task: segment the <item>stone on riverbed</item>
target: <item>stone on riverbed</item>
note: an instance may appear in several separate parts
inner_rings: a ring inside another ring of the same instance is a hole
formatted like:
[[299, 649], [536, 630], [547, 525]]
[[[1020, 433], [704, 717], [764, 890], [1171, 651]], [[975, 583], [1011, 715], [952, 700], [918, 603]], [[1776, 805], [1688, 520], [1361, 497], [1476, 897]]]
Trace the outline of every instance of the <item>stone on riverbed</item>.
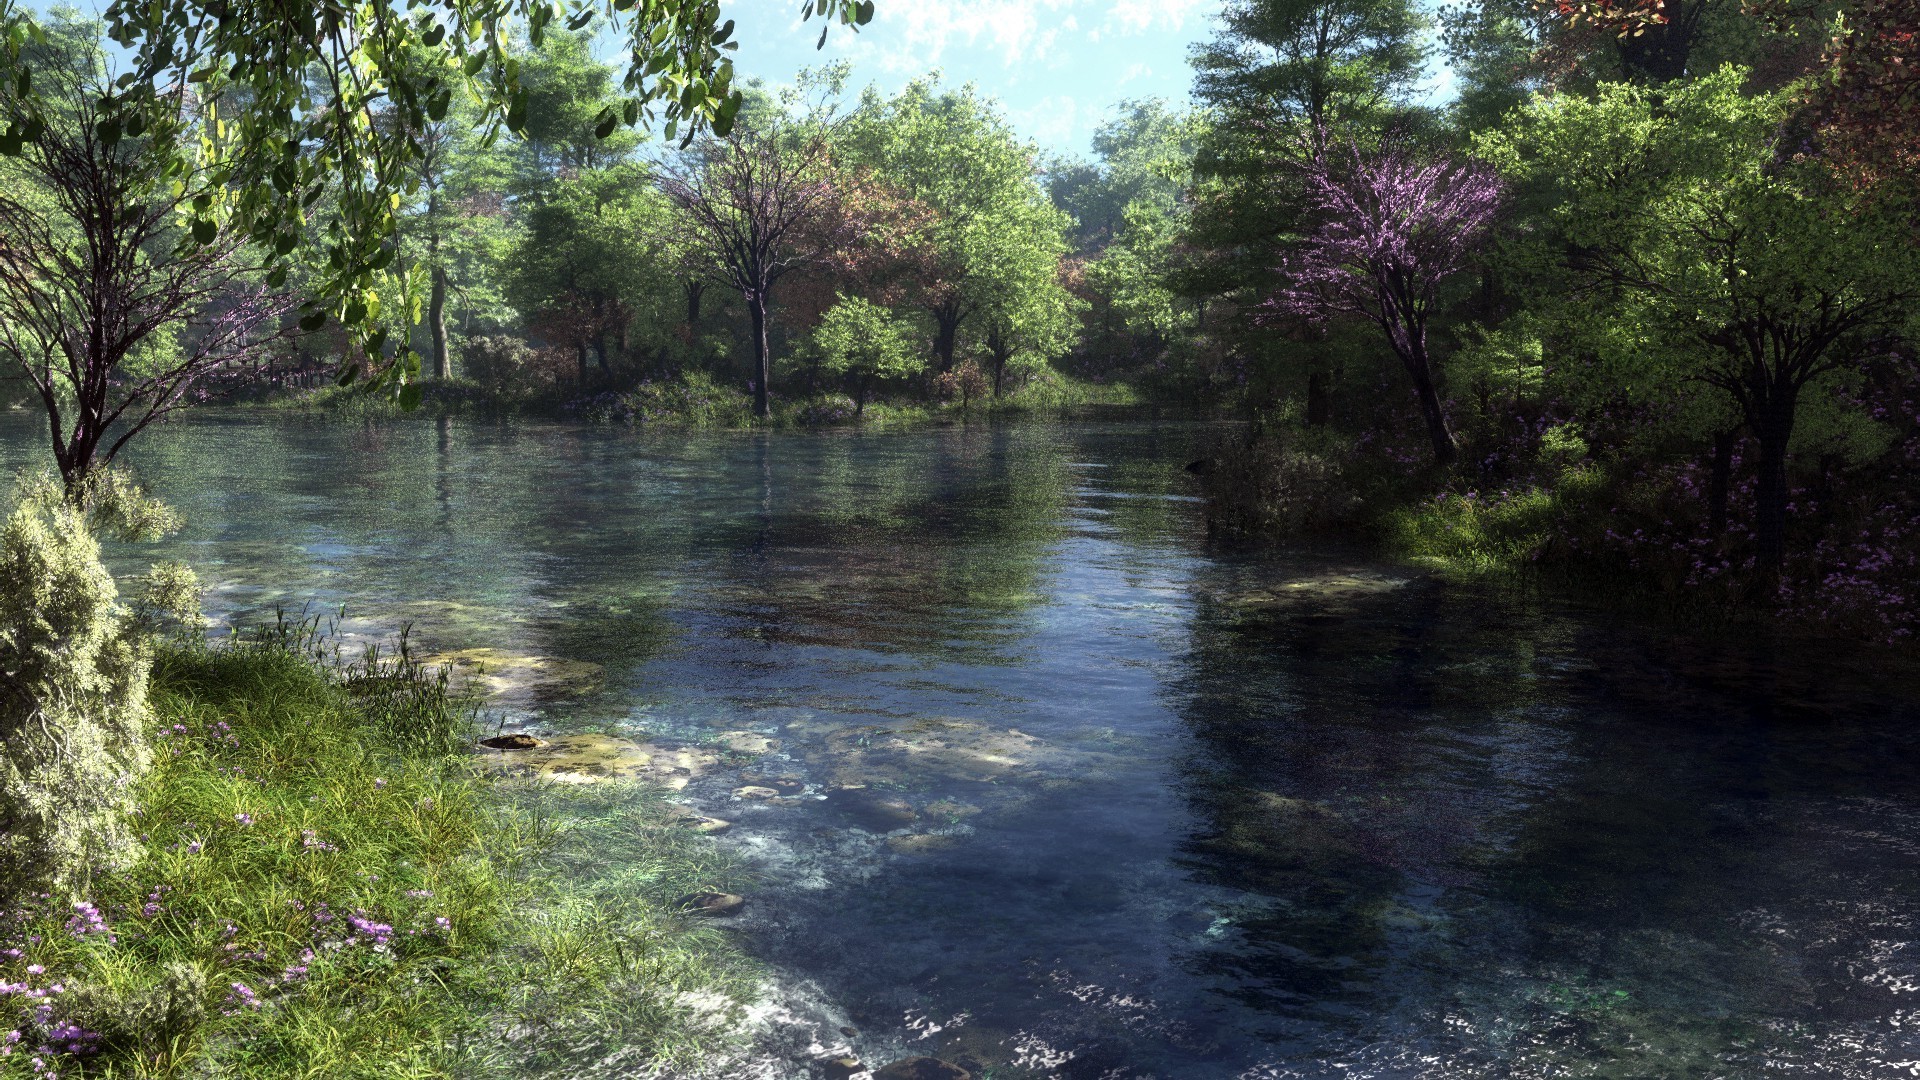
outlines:
[[971, 1080], [971, 1074], [958, 1066], [938, 1059], [927, 1057], [916, 1057], [893, 1062], [883, 1067], [874, 1074], [875, 1080]]
[[571, 693], [588, 688], [599, 681], [603, 669], [598, 664], [545, 656], [517, 654], [489, 647], [481, 647], [439, 653], [421, 658], [422, 665], [429, 670], [443, 666], [450, 668], [454, 682], [464, 686], [475, 686], [492, 698], [514, 700], [563, 692]]
[[756, 733], [743, 731], [732, 731], [716, 736], [715, 741], [727, 750], [744, 754], [766, 754], [778, 749], [780, 744], [777, 740]]
[[684, 896], [677, 903], [678, 908], [687, 913], [709, 917], [727, 917], [739, 913], [744, 907], [744, 898], [730, 893], [703, 891]]
[[841, 1056], [822, 1060], [821, 1065], [821, 1073], [825, 1080], [847, 1080], [864, 1072], [866, 1068], [857, 1058], [849, 1056]]
[[770, 800], [778, 798], [780, 794], [776, 789], [757, 785], [746, 785], [734, 789], [732, 793], [735, 798], [758, 800]]
[[883, 834], [910, 827], [920, 817], [912, 804], [902, 799], [879, 796], [866, 790], [855, 789], [838, 792], [831, 797], [832, 804], [862, 829], [877, 834]]
[[639, 780], [678, 790], [714, 763], [713, 755], [697, 751], [669, 749], [605, 735], [573, 735], [556, 737], [540, 745], [505, 753], [484, 755], [478, 760], [483, 768], [567, 783], [594, 783], [612, 780]]

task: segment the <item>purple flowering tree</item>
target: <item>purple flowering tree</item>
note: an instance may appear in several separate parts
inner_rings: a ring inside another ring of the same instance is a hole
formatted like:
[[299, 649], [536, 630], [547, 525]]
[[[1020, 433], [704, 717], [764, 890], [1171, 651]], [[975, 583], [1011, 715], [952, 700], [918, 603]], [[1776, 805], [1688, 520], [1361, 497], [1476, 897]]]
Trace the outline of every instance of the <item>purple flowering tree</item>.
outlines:
[[1465, 267], [1501, 208], [1505, 186], [1494, 172], [1476, 164], [1422, 154], [1402, 141], [1391, 141], [1379, 151], [1366, 151], [1351, 141], [1342, 146], [1319, 140], [1327, 148], [1307, 156], [1303, 169], [1310, 219], [1318, 222], [1281, 265], [1282, 286], [1263, 306], [1268, 317], [1298, 317], [1317, 324], [1339, 315], [1357, 315], [1379, 325], [1412, 380], [1437, 463], [1452, 463], [1458, 450], [1438, 393], [1428, 347], [1428, 328], [1442, 283]]

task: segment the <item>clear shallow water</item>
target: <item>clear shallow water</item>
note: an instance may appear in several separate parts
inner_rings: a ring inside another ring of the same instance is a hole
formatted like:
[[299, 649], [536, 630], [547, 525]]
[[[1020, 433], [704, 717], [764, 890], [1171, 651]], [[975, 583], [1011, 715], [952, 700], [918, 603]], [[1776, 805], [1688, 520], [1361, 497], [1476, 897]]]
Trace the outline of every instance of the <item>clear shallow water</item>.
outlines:
[[[347, 605], [362, 630], [384, 633], [410, 619], [427, 645], [566, 660], [591, 678], [523, 685], [501, 703], [511, 722], [544, 732], [605, 731], [672, 745], [748, 730], [778, 739], [778, 751], [696, 776], [679, 798], [737, 824], [721, 837], [756, 873], [739, 939], [797, 990], [754, 1075], [811, 1076], [802, 1047], [847, 1044], [870, 1063], [912, 1052], [940, 1054], [996, 1078], [1905, 1076], [1920, 1074], [1920, 757], [1912, 684], [1841, 650], [1623, 628], [1577, 607], [1439, 582], [1331, 553], [1238, 557], [1209, 549], [1182, 469], [1203, 432], [1178, 422], [959, 428], [887, 435], [653, 436], [562, 428], [411, 424], [361, 429], [206, 419], [150, 434], [135, 462], [191, 526], [167, 546], [214, 582], [213, 607], [246, 622], [281, 604]], [[782, 780], [785, 805], [733, 797], [744, 781]], [[41, 451], [23, 420], [3, 444], [14, 465]]]

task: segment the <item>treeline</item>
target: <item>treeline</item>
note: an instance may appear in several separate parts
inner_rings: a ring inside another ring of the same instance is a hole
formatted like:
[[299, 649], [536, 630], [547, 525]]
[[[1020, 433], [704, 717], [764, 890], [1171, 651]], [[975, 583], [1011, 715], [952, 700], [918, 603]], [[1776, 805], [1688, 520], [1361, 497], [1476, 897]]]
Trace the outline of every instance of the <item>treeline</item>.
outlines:
[[[1749, 6], [1722, 0], [1544, 5], [1477, 0], [1429, 16], [1407, 0], [1237, 0], [1226, 5], [1217, 37], [1195, 51], [1197, 117], [1177, 129], [1192, 155], [1142, 153], [1146, 173], [1181, 176], [1171, 203], [1156, 190], [1113, 213], [1077, 215], [1105, 230], [1106, 246], [1085, 272], [1109, 282], [1095, 327], [1122, 327], [1188, 383], [1239, 400], [1252, 434], [1219, 447], [1207, 467], [1214, 522], [1224, 532], [1265, 534], [1371, 527], [1409, 552], [1471, 565], [1553, 567], [1608, 586], [1638, 585], [1720, 607], [1730, 602], [1902, 640], [1920, 617], [1920, 499], [1908, 478], [1920, 452], [1914, 360], [1920, 329], [1920, 221], [1914, 187], [1920, 116], [1911, 0]], [[1430, 30], [1437, 30], [1458, 95], [1435, 107], [1423, 81]], [[1071, 173], [1054, 179], [1071, 206]]]

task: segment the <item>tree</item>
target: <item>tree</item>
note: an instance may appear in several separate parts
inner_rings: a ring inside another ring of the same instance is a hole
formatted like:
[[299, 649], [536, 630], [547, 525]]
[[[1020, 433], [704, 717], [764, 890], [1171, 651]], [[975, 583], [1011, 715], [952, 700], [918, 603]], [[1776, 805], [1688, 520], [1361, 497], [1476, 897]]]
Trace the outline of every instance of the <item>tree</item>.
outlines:
[[872, 383], [876, 380], [908, 377], [925, 370], [926, 360], [917, 354], [908, 329], [890, 312], [859, 297], [840, 294], [812, 335], [825, 372], [850, 378], [855, 388], [856, 413], [862, 415]]
[[54, 461], [72, 491], [97, 467], [111, 462], [131, 438], [184, 404], [205, 377], [253, 356], [280, 331], [293, 302], [258, 282], [259, 263], [249, 258], [249, 235], [221, 179], [228, 142], [220, 137], [217, 108], [176, 86], [170, 115], [152, 111], [145, 131], [107, 139], [99, 100], [112, 90], [95, 26], [57, 15], [49, 32], [25, 49], [40, 88], [30, 109], [18, 93], [0, 95], [0, 119], [23, 136], [14, 156], [0, 158], [0, 348], [24, 371], [46, 410]]
[[929, 212], [906, 243], [926, 253], [925, 274], [913, 283], [914, 300], [934, 322], [932, 351], [939, 370], [950, 370], [964, 324], [1012, 280], [1038, 280], [1050, 276], [1062, 247], [1067, 223], [1036, 183], [1033, 148], [1020, 142], [995, 105], [980, 98], [972, 87], [940, 94], [933, 78], [914, 81], [889, 101], [869, 92], [847, 126], [844, 141], [853, 160], [871, 169], [907, 201]]
[[1500, 209], [1504, 185], [1485, 167], [1422, 154], [1404, 140], [1391, 140], [1378, 151], [1363, 151], [1355, 142], [1315, 153], [1304, 173], [1316, 224], [1281, 267], [1283, 287], [1268, 303], [1269, 312], [1320, 321], [1339, 314], [1358, 315], [1380, 327], [1412, 381], [1437, 463], [1452, 463], [1458, 451], [1437, 389], [1428, 336], [1442, 283], [1463, 269]]
[[1785, 555], [1789, 457], [1804, 401], [1890, 350], [1920, 295], [1920, 249], [1913, 244], [1911, 205], [1843, 184], [1817, 160], [1785, 158], [1777, 141], [1794, 103], [1789, 91], [1747, 96], [1744, 71], [1730, 67], [1691, 83], [1654, 89], [1624, 84], [1606, 84], [1595, 100], [1541, 98], [1526, 106], [1507, 130], [1484, 137], [1481, 149], [1515, 178], [1545, 185], [1556, 195], [1547, 217], [1591, 308], [1602, 304], [1646, 328], [1677, 381], [1691, 381], [1726, 395], [1757, 445], [1756, 587], [1763, 588], [1777, 575]]
[[596, 353], [602, 375], [612, 375], [612, 337], [624, 360], [631, 322], [642, 312], [658, 312], [677, 279], [673, 262], [663, 250], [669, 208], [639, 166], [590, 171], [546, 184], [523, 198], [524, 233], [509, 278], [509, 296], [543, 336], [574, 348], [581, 382], [587, 378], [589, 351]]
[[663, 170], [655, 178], [660, 191], [681, 210], [685, 242], [701, 250], [727, 286], [739, 293], [749, 308], [756, 375], [752, 383], [757, 416], [771, 416], [768, 306], [775, 286], [794, 271], [824, 267], [860, 233], [855, 219], [847, 213], [849, 177], [836, 168], [828, 135], [820, 123], [811, 121], [773, 124], [761, 130], [731, 135]]
[[1256, 118], [1271, 124], [1297, 124], [1301, 130], [1317, 134], [1389, 109], [1406, 99], [1422, 73], [1423, 50], [1418, 40], [1425, 21], [1408, 0], [1232, 0], [1222, 13], [1216, 38], [1193, 48], [1192, 63], [1196, 70], [1195, 96], [1237, 121]]
[[[323, 243], [325, 263], [303, 321], [313, 330], [330, 314], [348, 324], [365, 347], [384, 334], [365, 326], [371, 298], [393, 260], [402, 193], [411, 188], [414, 164], [423, 152], [413, 134], [444, 115], [458, 86], [476, 95], [483, 115], [523, 131], [530, 111], [520, 63], [507, 46], [521, 24], [536, 48], [557, 18], [572, 30], [586, 29], [603, 14], [624, 37], [630, 60], [623, 82], [624, 99], [602, 112], [595, 133], [603, 139], [622, 124], [663, 122], [666, 136], [729, 129], [743, 99], [732, 85], [732, 20], [722, 23], [713, 0], [665, 0], [643, 4], [537, 0], [441, 0], [433, 4], [379, 0], [364, 4], [113, 0], [102, 13], [110, 39], [127, 55], [127, 70], [99, 89], [89, 108], [97, 140], [111, 148], [127, 138], [153, 157], [151, 173], [189, 169], [206, 189], [227, 192], [221, 211], [236, 231], [265, 245], [266, 274], [282, 274], [305, 241], [306, 210], [328, 194], [338, 219]], [[47, 32], [20, 0], [0, 0], [0, 85], [9, 125], [0, 135], [0, 155], [14, 156], [65, 109], [55, 80], [42, 79], [34, 46]], [[190, 85], [198, 101], [225, 108], [211, 132], [224, 152], [202, 159], [195, 144], [143, 136], [179, 126], [181, 96]], [[403, 341], [391, 354], [366, 348], [381, 381], [398, 392], [417, 362]], [[824, 0], [807, 11], [854, 27], [872, 19], [873, 0]], [[195, 242], [212, 245], [221, 233], [200, 227]], [[382, 110], [401, 109], [403, 123], [380, 122]]]

